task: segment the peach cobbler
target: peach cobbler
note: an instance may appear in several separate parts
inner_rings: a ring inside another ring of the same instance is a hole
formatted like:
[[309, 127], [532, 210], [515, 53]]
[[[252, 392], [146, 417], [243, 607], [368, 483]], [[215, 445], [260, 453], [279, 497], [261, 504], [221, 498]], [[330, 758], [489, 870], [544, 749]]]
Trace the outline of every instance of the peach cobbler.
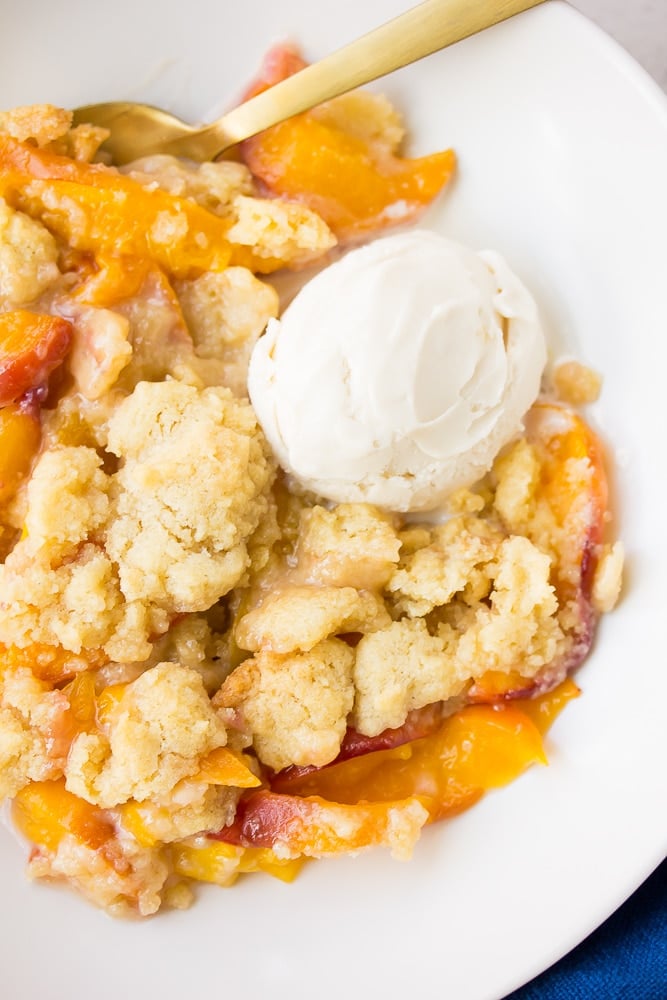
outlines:
[[[482, 479], [447, 494], [438, 518], [402, 513], [370, 502], [325, 500], [280, 466], [248, 397], [247, 372], [254, 346], [280, 307], [268, 273], [324, 261], [331, 250], [411, 219], [443, 189], [455, 167], [452, 151], [410, 160], [399, 155], [403, 126], [398, 112], [381, 96], [354, 92], [245, 142], [237, 161], [195, 164], [159, 154], [117, 170], [98, 153], [105, 134], [50, 106], [24, 107], [0, 116], [0, 798], [8, 799], [13, 823], [30, 844], [30, 876], [65, 881], [111, 913], [150, 915], [164, 905], [187, 907], [196, 881], [231, 885], [239, 874], [262, 871], [291, 882], [304, 861], [384, 845], [398, 858], [409, 857], [424, 825], [460, 811], [545, 757], [540, 734], [577, 689], [569, 676], [591, 647], [597, 616], [612, 607], [620, 589], [621, 549], [606, 541], [607, 490], [600, 444], [574, 406], [591, 401], [599, 389], [594, 373], [572, 361], [555, 369], [550, 383]], [[255, 91], [303, 65], [294, 51], [273, 52]]]

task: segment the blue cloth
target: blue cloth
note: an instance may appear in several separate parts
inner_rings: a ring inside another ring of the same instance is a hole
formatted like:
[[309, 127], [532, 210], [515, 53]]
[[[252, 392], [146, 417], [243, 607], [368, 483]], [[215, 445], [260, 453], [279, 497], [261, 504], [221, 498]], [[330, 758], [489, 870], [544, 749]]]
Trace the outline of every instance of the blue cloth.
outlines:
[[641, 887], [606, 922], [559, 962], [526, 985], [508, 996], [504, 1000], [667, 1000], [667, 861], [665, 861]]

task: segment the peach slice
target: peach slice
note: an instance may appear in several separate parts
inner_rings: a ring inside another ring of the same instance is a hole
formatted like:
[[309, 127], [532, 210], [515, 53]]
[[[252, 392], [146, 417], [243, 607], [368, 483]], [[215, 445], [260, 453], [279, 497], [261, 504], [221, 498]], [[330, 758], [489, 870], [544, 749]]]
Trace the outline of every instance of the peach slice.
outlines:
[[98, 725], [102, 727], [106, 726], [113, 712], [120, 703], [128, 687], [128, 683], [117, 683], [106, 687], [99, 693], [96, 699], [96, 720]]
[[289, 851], [291, 856], [324, 857], [386, 844], [409, 853], [428, 815], [417, 798], [412, 797], [401, 801], [366, 802], [350, 805], [325, 800], [317, 795], [302, 797], [261, 790], [252, 793], [240, 801], [235, 823], [210, 837], [245, 847], [273, 848], [277, 845]]
[[568, 611], [568, 648], [559, 659], [543, 668], [534, 678], [521, 676], [520, 665], [508, 674], [491, 672], [484, 674], [472, 687], [468, 697], [474, 702], [489, 702], [519, 697], [553, 688], [585, 660], [592, 644], [598, 618], [591, 601], [591, 591], [607, 514], [608, 490], [602, 446], [596, 435], [580, 415], [566, 407], [540, 401], [533, 407], [526, 420], [526, 435], [539, 460], [540, 476], [536, 490], [534, 515], [525, 532], [541, 547], [547, 547], [554, 556], [552, 579], [561, 606]]
[[31, 643], [24, 647], [0, 645], [0, 668], [5, 667], [15, 668], [28, 667], [36, 678], [51, 685], [58, 685], [71, 680], [85, 671], [97, 669], [108, 661], [108, 657], [99, 649], [87, 649], [78, 654], [67, 650], [59, 646], [54, 646], [44, 643]]
[[392, 749], [371, 753], [288, 780], [281, 776], [271, 784], [275, 790], [288, 791], [293, 795], [318, 795], [328, 800], [353, 805], [366, 800], [374, 802], [418, 797], [428, 809], [431, 820], [454, 814], [472, 805], [488, 790], [509, 783], [532, 764], [546, 762], [540, 733], [532, 720], [515, 705], [469, 706], [445, 720], [436, 733]]
[[147, 190], [136, 181], [106, 166], [75, 161], [15, 140], [8, 136], [0, 136], [0, 194], [13, 206], [40, 220], [55, 234], [76, 250], [108, 257], [115, 256], [148, 257], [176, 277], [189, 277], [207, 270], [221, 270], [230, 262], [231, 251], [226, 235], [228, 223], [189, 199], [176, 197], [159, 189]]
[[[331, 767], [344, 761], [379, 751], [392, 749], [414, 740], [420, 739], [431, 734], [440, 728], [443, 718], [443, 702], [438, 702], [409, 712], [405, 722], [401, 727], [386, 730], [374, 737], [364, 736], [351, 727], [345, 733], [338, 756], [327, 767]], [[292, 782], [298, 780], [315, 771], [322, 770], [312, 766], [301, 766], [293, 765], [275, 774], [270, 783], [275, 790], [289, 789]]]
[[201, 762], [196, 778], [211, 784], [244, 788], [258, 787], [262, 782], [251, 770], [241, 754], [236, 754], [224, 747], [220, 747], [210, 752]]
[[[356, 239], [383, 228], [412, 220], [437, 196], [453, 174], [456, 159], [452, 149], [416, 159], [405, 159], [394, 154], [382, 138], [360, 135], [335, 116], [321, 117], [315, 111], [298, 115], [246, 141], [242, 147], [243, 159], [266, 193], [302, 202], [321, 216], [341, 241]], [[296, 50], [280, 47], [268, 53], [258, 79], [250, 90], [250, 95], [268, 88], [306, 65]]]
[[[330, 818], [325, 811], [332, 808], [340, 818], [347, 816], [351, 830], [368, 818], [370, 810], [382, 805], [392, 808], [398, 803], [419, 802], [428, 812], [429, 823], [468, 809], [488, 790], [508, 784], [534, 763], [547, 763], [541, 738], [566, 704], [580, 693], [574, 682], [567, 678], [557, 689], [530, 700], [491, 706], [468, 706], [445, 720], [434, 734], [392, 748], [373, 752], [300, 775], [293, 768], [273, 777], [270, 792], [252, 793], [241, 801], [235, 824], [215, 836], [230, 843], [270, 847], [278, 842], [294, 853], [318, 855], [354, 850], [361, 846], [357, 839], [330, 840]], [[324, 833], [318, 826], [322, 809], [325, 820]], [[375, 836], [380, 827], [376, 816]]]
[[93, 672], [85, 671], [77, 674], [70, 684], [63, 689], [69, 700], [72, 723], [77, 732], [89, 731], [95, 727], [97, 704], [95, 690], [95, 678]]
[[177, 842], [172, 845], [171, 854], [174, 871], [179, 875], [199, 881], [212, 883], [226, 887], [232, 884], [240, 874], [255, 872], [264, 872], [284, 882], [293, 882], [304, 863], [304, 859], [281, 859], [269, 848], [244, 848], [220, 841], [208, 840], [205, 844]]
[[243, 95], [243, 101], [246, 101], [292, 75], [305, 68], [308, 64], [301, 54], [300, 50], [293, 45], [283, 43], [272, 46], [265, 54], [257, 76], [250, 82]]
[[561, 605], [569, 605], [573, 619], [569, 632], [570, 646], [560, 662], [546, 669], [541, 680], [543, 686], [557, 682], [582, 663], [591, 648], [598, 617], [591, 600], [592, 585], [602, 543], [608, 507], [608, 488], [602, 444], [584, 419], [571, 409], [540, 402], [531, 410], [526, 426], [528, 439], [536, 450], [541, 464], [541, 477], [537, 495], [538, 507], [547, 508], [554, 522], [556, 557], [553, 580]]
[[12, 811], [13, 819], [20, 832], [35, 845], [50, 852], [56, 852], [64, 836], [71, 835], [91, 849], [99, 849], [114, 836], [115, 830], [112, 822], [103, 811], [66, 790], [63, 778], [54, 781], [32, 782], [19, 791], [13, 800]]
[[468, 706], [444, 721], [436, 733], [390, 749], [373, 752], [303, 774], [284, 772], [273, 780], [271, 790], [253, 791], [240, 800], [235, 824], [216, 833], [215, 838], [238, 846], [288, 849], [291, 855], [328, 856], [388, 842], [390, 817], [395, 810], [410, 824], [409, 814], [417, 803], [427, 812], [421, 821], [413, 812], [414, 838], [424, 820], [434, 821], [469, 808], [488, 790], [509, 783], [533, 763], [546, 763], [541, 734], [567, 700], [566, 695], [545, 694], [540, 712], [534, 707], [540, 726], [518, 705]]
[[540, 464], [540, 481], [537, 488], [537, 516], [546, 508], [552, 520], [556, 547], [555, 584], [562, 600], [583, 593], [589, 597], [598, 549], [603, 533], [608, 501], [608, 490], [602, 445], [590, 427], [581, 416], [569, 408], [549, 403], [537, 403], [529, 413], [526, 423], [527, 438], [537, 453]]
[[85, 279], [76, 291], [77, 298], [85, 304], [100, 307], [112, 306], [139, 293], [151, 270], [151, 264], [147, 259], [127, 256], [117, 257], [97, 254], [94, 267], [81, 269]]
[[27, 407], [11, 404], [0, 409], [0, 504], [5, 503], [13, 498], [22, 482], [26, 479], [38, 450], [41, 439], [41, 427], [36, 407]]
[[566, 677], [556, 688], [548, 692], [529, 699], [523, 699], [520, 704], [522, 712], [529, 716], [542, 735], [546, 734], [557, 717], [569, 703], [580, 695], [580, 689], [571, 677]]
[[70, 346], [72, 327], [68, 321], [58, 317], [21, 310], [0, 314], [0, 407], [12, 403], [27, 392], [40, 386], [63, 360]]

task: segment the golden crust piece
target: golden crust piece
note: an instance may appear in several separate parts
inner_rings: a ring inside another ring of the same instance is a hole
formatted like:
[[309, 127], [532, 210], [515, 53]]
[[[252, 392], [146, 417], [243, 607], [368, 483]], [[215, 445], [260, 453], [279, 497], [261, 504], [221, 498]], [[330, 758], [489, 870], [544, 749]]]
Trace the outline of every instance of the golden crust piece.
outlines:
[[101, 145], [109, 137], [109, 130], [86, 123], [68, 129], [66, 133], [53, 141], [48, 148], [60, 155], [68, 156], [75, 160], [86, 162], [91, 162], [95, 157]]
[[525, 439], [520, 439], [495, 461], [493, 470], [496, 481], [496, 486], [493, 504], [502, 521], [512, 530], [518, 530], [520, 526], [528, 523], [534, 512], [535, 492], [539, 482], [540, 468], [539, 461], [534, 449]]
[[342, 588], [318, 586], [287, 586], [268, 595], [261, 605], [242, 617], [235, 629], [235, 638], [241, 648], [253, 651], [262, 650], [277, 653], [287, 653], [296, 650], [308, 651], [327, 636], [350, 632], [371, 632], [389, 623], [390, 618], [382, 601], [370, 592], [360, 592], [350, 587]]
[[35, 642], [58, 645], [77, 653], [83, 648], [103, 647], [111, 658], [130, 661], [146, 659], [151, 649], [148, 637], [165, 631], [168, 621], [160, 609], [150, 609], [140, 602], [125, 602], [121, 593], [113, 564], [102, 548], [93, 544], [86, 544], [78, 548], [75, 558], [52, 566], [44, 559], [32, 560], [29, 538], [18, 543], [0, 570], [0, 584], [6, 604], [0, 607], [0, 624], [4, 641], [22, 646]]
[[247, 396], [247, 372], [251, 353], [255, 343], [264, 330], [269, 319], [278, 315], [278, 295], [272, 287], [258, 280], [246, 267], [231, 267], [222, 272], [207, 272], [195, 280], [179, 282], [177, 288], [180, 304], [189, 329], [197, 356], [217, 363], [220, 367], [219, 379], [238, 396]]
[[0, 587], [4, 596], [0, 608], [0, 628], [4, 642], [23, 647], [32, 642], [44, 642], [78, 652], [84, 647], [95, 648], [112, 640], [119, 641], [128, 630], [131, 634], [124, 648], [128, 659], [140, 659], [147, 655], [146, 639], [156, 622], [149, 621], [144, 610], [124, 603], [113, 564], [103, 548], [102, 533], [111, 509], [108, 497], [109, 479], [100, 469], [101, 459], [92, 448], [79, 447], [48, 450], [42, 455], [28, 484], [24, 534], [0, 569]]
[[56, 153], [78, 160], [88, 162], [94, 158], [100, 146], [109, 135], [109, 130], [85, 123], [72, 127], [72, 112], [47, 104], [40, 104], [18, 107], [6, 112], [0, 112], [0, 129], [20, 141], [32, 140], [39, 146], [44, 146]]
[[56, 282], [60, 275], [57, 265], [57, 247], [54, 238], [43, 225], [24, 214], [13, 210], [0, 197], [0, 306], [15, 308], [26, 305], [40, 296]]
[[320, 506], [304, 510], [301, 516], [297, 554], [300, 572], [309, 580], [320, 584], [371, 590], [382, 588], [388, 580], [399, 558], [400, 542], [390, 516], [369, 504], [340, 504], [330, 510]]
[[485, 520], [471, 516], [459, 516], [432, 530], [430, 544], [409, 553], [391, 577], [387, 589], [394, 597], [398, 611], [416, 617], [426, 615], [434, 608], [447, 604], [458, 593], [471, 602], [477, 602], [487, 595], [491, 586], [489, 565], [496, 556], [503, 534]]
[[336, 244], [336, 238], [323, 220], [315, 213], [302, 204], [276, 199], [262, 199], [239, 194], [233, 201], [230, 227], [226, 235], [234, 248], [232, 259], [233, 263], [251, 267], [261, 273], [267, 273], [285, 265], [293, 267], [304, 266], [319, 258]]
[[523, 677], [533, 677], [539, 669], [557, 658], [565, 649], [566, 641], [558, 620], [558, 603], [550, 581], [551, 559], [523, 536], [512, 536], [501, 543], [493, 573], [493, 589], [490, 594], [489, 605], [481, 604], [465, 621], [465, 626], [460, 631], [447, 624], [440, 625], [439, 633], [460, 677], [473, 679], [481, 677], [486, 671], [519, 671]]
[[44, 146], [64, 136], [71, 127], [72, 119], [72, 113], [66, 110], [50, 104], [37, 104], [17, 107], [11, 110], [0, 113], [0, 129], [20, 141], [33, 140], [40, 146]]
[[[565, 648], [565, 638], [558, 618], [559, 608], [550, 579], [551, 560], [522, 535], [499, 540], [493, 538], [493, 555], [479, 574], [479, 588], [474, 597], [462, 586], [463, 600], [451, 601], [455, 591], [448, 587], [446, 620], [437, 625], [437, 635], [431, 635], [423, 618], [404, 619], [371, 635], [364, 636], [356, 649], [354, 725], [365, 735], [374, 736], [386, 729], [400, 726], [411, 709], [460, 695], [469, 683], [489, 671], [520, 671], [523, 677], [532, 677], [539, 669], [557, 658]], [[460, 536], [464, 554], [472, 536], [454, 520], [435, 532], [449, 531]], [[465, 556], [458, 565], [466, 570], [459, 579], [471, 579], [475, 590], [475, 565], [466, 563]], [[430, 546], [416, 552], [430, 558], [434, 549]], [[436, 574], [434, 588], [444, 586], [442, 574]], [[431, 578], [422, 565], [423, 579], [427, 587]]]
[[183, 161], [166, 154], [157, 154], [134, 161], [121, 170], [146, 187], [160, 188], [177, 197], [188, 197], [215, 214], [224, 216], [229, 213], [233, 200], [239, 194], [253, 194], [252, 174], [244, 164], [226, 160], [196, 164]]
[[446, 655], [443, 640], [430, 634], [423, 619], [405, 619], [371, 635], [364, 636], [357, 647], [354, 670], [355, 702], [352, 723], [357, 730], [366, 736], [374, 736], [389, 728], [396, 728], [402, 724], [410, 710], [458, 695], [466, 682], [459, 676], [452, 658]]
[[198, 389], [175, 382], [140, 383], [133, 395], [123, 402], [110, 421], [108, 448], [123, 461], [114, 481], [114, 516], [107, 530], [107, 551], [119, 566], [120, 585], [127, 600], [151, 601], [171, 613], [205, 610], [240, 581], [248, 562], [246, 541], [267, 509], [266, 491], [274, 474], [267, 447], [250, 406], [234, 399], [227, 389]]
[[201, 758], [213, 749], [226, 745], [226, 729], [218, 714], [214, 711], [198, 674], [177, 664], [165, 663], [145, 671], [137, 680], [130, 684], [105, 718], [102, 731], [78, 734], [72, 745], [65, 770], [67, 789], [94, 804], [107, 808], [132, 800], [140, 801], [168, 795], [178, 782], [199, 770]]
[[200, 780], [185, 778], [177, 784], [166, 799], [161, 802], [159, 798], [139, 803], [131, 801], [119, 809], [121, 826], [130, 833], [140, 845], [149, 847], [160, 843], [171, 843], [207, 831], [217, 831], [233, 822], [241, 789], [209, 785]]
[[56, 880], [65, 879], [90, 901], [115, 916], [149, 916], [160, 908], [170, 869], [162, 850], [142, 848], [131, 838], [113, 842], [109, 850], [96, 850], [70, 835], [63, 837], [54, 853], [38, 853], [29, 861], [28, 872], [29, 877]]
[[221, 272], [207, 272], [196, 279], [177, 283], [179, 298], [197, 354], [202, 357], [223, 358], [226, 350], [243, 344], [252, 347], [265, 328], [269, 319], [278, 316], [278, 295], [272, 287], [258, 280], [247, 268], [231, 267]]
[[252, 736], [254, 746], [261, 760], [276, 771], [293, 764], [323, 766], [335, 758], [346, 729], [346, 721], [354, 700], [354, 691], [352, 683], [353, 650], [339, 639], [326, 639], [309, 651], [282, 655], [262, 651], [252, 659], [244, 661], [227, 679], [214, 699], [214, 704], [239, 711]]
[[0, 802], [6, 797], [15, 795], [27, 782], [53, 779], [60, 776], [66, 761], [68, 742], [61, 736], [66, 730], [66, 715], [70, 705], [67, 698], [61, 691], [53, 691], [47, 684], [36, 679], [28, 668], [4, 669], [0, 673]]
[[526, 440], [520, 440], [495, 461], [492, 473], [496, 488], [493, 506], [508, 534], [525, 536], [542, 552], [558, 562], [560, 578], [576, 589], [580, 582], [581, 538], [585, 536], [590, 522], [590, 495], [595, 492], [596, 470], [587, 456], [571, 456], [564, 460], [561, 469], [563, 494], [573, 498], [567, 521], [561, 523], [548, 499], [536, 490], [539, 477], [539, 462], [531, 445]]
[[575, 360], [568, 360], [559, 362], [554, 369], [552, 377], [554, 389], [558, 398], [564, 402], [574, 406], [589, 404], [595, 402], [599, 397], [602, 385], [602, 379], [599, 373]]
[[385, 96], [361, 90], [356, 90], [324, 103], [313, 109], [310, 114], [320, 122], [335, 129], [339, 129], [350, 135], [379, 147], [384, 147], [387, 153], [397, 153], [405, 134], [405, 130], [401, 116], [397, 110]]
[[31, 552], [38, 556], [47, 549], [50, 561], [57, 560], [97, 533], [108, 519], [110, 506], [108, 492], [110, 484], [109, 479], [101, 470], [102, 460], [94, 449], [83, 447], [64, 447], [45, 452], [37, 463], [28, 486], [28, 507], [25, 524], [25, 531]]

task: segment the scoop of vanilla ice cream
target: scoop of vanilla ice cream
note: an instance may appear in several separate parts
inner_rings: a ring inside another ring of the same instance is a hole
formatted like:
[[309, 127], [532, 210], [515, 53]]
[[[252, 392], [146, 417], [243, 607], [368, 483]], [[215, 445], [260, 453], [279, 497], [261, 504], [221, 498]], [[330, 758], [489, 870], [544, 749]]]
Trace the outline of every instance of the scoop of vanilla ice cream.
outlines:
[[546, 358], [545, 341], [534, 299], [500, 256], [491, 252], [479, 253], [434, 233], [418, 230], [380, 239], [353, 251], [318, 274], [299, 292], [279, 321], [273, 319], [253, 350], [249, 372], [249, 394], [261, 424], [280, 464], [304, 486], [324, 498], [340, 502], [368, 502], [395, 511], [431, 510], [450, 492], [472, 484], [487, 472], [499, 450], [521, 430], [523, 417], [536, 398]]

